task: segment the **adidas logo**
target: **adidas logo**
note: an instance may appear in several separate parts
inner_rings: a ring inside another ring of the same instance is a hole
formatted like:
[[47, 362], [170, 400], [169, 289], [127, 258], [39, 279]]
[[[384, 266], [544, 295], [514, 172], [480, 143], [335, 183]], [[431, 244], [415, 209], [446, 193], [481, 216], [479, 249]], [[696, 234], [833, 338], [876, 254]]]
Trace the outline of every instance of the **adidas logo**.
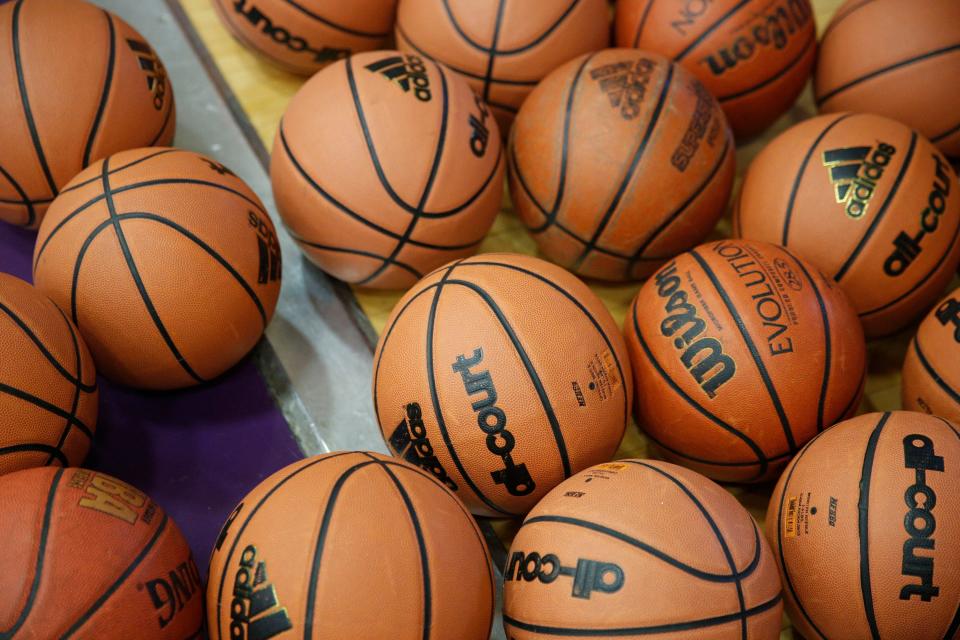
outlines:
[[644, 98], [651, 74], [655, 64], [652, 60], [641, 58], [635, 62], [625, 61], [605, 65], [592, 70], [589, 76], [594, 80], [599, 82], [600, 89], [607, 94], [612, 107], [619, 110], [622, 117], [626, 120], [632, 120], [640, 114], [640, 106]]
[[249, 544], [243, 551], [240, 557], [240, 565], [236, 574], [230, 611], [231, 615], [230, 636], [232, 640], [267, 640], [293, 628], [286, 607], [279, 607], [276, 589], [268, 581], [265, 561], [257, 561], [257, 548]]
[[150, 46], [145, 42], [127, 38], [128, 45], [138, 58], [140, 68], [146, 72], [148, 90], [153, 94], [153, 103], [156, 110], [162, 110], [167, 91], [167, 77], [165, 69], [159, 58]]
[[832, 149], [822, 153], [823, 166], [828, 169], [829, 179], [834, 186], [836, 202], [845, 205], [846, 212], [849, 217], [857, 219], [865, 215], [878, 183], [896, 150], [893, 146], [879, 141], [875, 147], [863, 146]]
[[389, 443], [393, 450], [406, 461], [429, 472], [452, 491], [457, 491], [458, 485], [450, 478], [440, 462], [434, 454], [434, 450], [428, 438], [422, 416], [421, 406], [417, 403], [410, 403], [405, 406], [406, 417], [398, 424], [390, 438]]
[[395, 83], [405, 92], [413, 92], [418, 99], [424, 102], [430, 102], [432, 95], [430, 89], [429, 79], [424, 62], [420, 57], [412, 55], [402, 56], [398, 55], [382, 59], [366, 66], [368, 70], [382, 75], [390, 81]]

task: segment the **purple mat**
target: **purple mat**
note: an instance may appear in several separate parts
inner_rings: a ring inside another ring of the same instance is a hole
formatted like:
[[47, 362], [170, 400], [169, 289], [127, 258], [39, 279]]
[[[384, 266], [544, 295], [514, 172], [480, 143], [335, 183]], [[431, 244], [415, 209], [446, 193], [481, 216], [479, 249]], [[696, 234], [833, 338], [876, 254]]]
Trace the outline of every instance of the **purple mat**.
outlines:
[[[169, 393], [143, 392], [121, 387], [100, 378], [100, 415], [93, 447], [85, 465], [109, 473], [143, 490], [170, 513], [186, 536], [202, 573], [206, 575], [208, 558], [219, 529], [232, 509], [258, 482], [275, 471], [303, 456], [250, 357], [224, 376], [204, 387]], [[35, 234], [0, 223], [0, 270], [32, 282], [31, 263]]]

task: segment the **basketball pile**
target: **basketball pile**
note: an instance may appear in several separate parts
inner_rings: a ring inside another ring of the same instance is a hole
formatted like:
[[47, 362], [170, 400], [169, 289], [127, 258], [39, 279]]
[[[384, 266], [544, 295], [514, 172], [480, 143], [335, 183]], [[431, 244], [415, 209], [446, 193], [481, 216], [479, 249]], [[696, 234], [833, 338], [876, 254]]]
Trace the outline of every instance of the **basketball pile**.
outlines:
[[[214, 380], [244, 358], [266, 332], [279, 298], [283, 259], [271, 214], [247, 184], [218, 160], [171, 146], [175, 124], [173, 93], [163, 64], [148, 43], [122, 20], [81, 0], [17, 0], [0, 6], [0, 166], [0, 220], [37, 230], [32, 286], [0, 273], [0, 530], [7, 544], [0, 570], [0, 638], [194, 638], [285, 638], [483, 640], [489, 637], [502, 574], [504, 631], [513, 640], [567, 637], [778, 639], [783, 609], [804, 638], [960, 639], [960, 289], [942, 297], [960, 265], [960, 184], [946, 156], [960, 154], [960, 5], [954, 0], [848, 0], [819, 39], [810, 0], [617, 1], [611, 43], [610, 6], [602, 0], [260, 0], [212, 2], [235, 39], [287, 70], [310, 74], [279, 122], [269, 169], [283, 228], [311, 262], [334, 278], [363, 287], [406, 290], [386, 322], [373, 358], [372, 402], [389, 455], [344, 451], [300, 460], [262, 481], [230, 513], [213, 548], [206, 588], [182, 533], [160, 506], [132, 486], [81, 465], [95, 435], [99, 372], [113, 382], [150, 390], [175, 390]], [[920, 319], [903, 364], [902, 411], [860, 414], [868, 368], [866, 340], [901, 332]], [[791, 110], [812, 74], [819, 114], [780, 133], [752, 160], [733, 206], [733, 237], [711, 236], [730, 203], [736, 171], [735, 144], [761, 132]], [[506, 184], [517, 215], [545, 258], [479, 251], [498, 213]], [[523, 519], [498, 574], [475, 516]], [[764, 533], [748, 511], [716, 482], [773, 483]], [[577, 277], [639, 285], [621, 329], [598, 296]], [[617, 456], [632, 415], [662, 461]], [[47, 42], [90, 51], [81, 66], [64, 68]]]

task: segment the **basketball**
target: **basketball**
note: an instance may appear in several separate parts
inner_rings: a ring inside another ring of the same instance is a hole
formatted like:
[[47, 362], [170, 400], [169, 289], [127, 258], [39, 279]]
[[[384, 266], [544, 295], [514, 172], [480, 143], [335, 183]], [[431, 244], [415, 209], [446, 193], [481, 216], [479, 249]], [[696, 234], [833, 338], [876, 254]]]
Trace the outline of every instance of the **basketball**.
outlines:
[[491, 631], [495, 593], [489, 554], [478, 526], [454, 495], [424, 471], [385, 456], [362, 452], [341, 452], [310, 458], [292, 464], [263, 481], [238, 505], [222, 529], [211, 558], [206, 602], [210, 640], [271, 637], [285, 633], [310, 638], [362, 638], [366, 640], [426, 640], [440, 638], [487, 640]]
[[955, 639], [960, 623], [960, 556], [954, 543], [960, 533], [960, 510], [955, 492], [960, 480], [960, 436], [955, 427], [942, 419], [911, 412], [869, 413], [839, 424], [820, 435], [797, 455], [778, 482], [768, 509], [766, 532], [781, 571], [786, 609], [796, 629], [806, 638], [899, 638], [915, 640]]
[[774, 558], [751, 515], [726, 490], [693, 471], [664, 462], [628, 459], [594, 466], [561, 483], [530, 512], [512, 543], [504, 577], [504, 624], [507, 635], [515, 640], [545, 640], [558, 637], [681, 638], [688, 640], [776, 640], [779, 636], [782, 609], [781, 592]]
[[334, 61], [348, 57], [353, 53], [384, 48], [390, 41], [395, 18], [397, 0], [352, 0], [348, 3], [337, 0], [213, 0], [212, 4], [221, 20], [238, 42], [263, 56], [267, 60], [292, 72], [309, 75]]
[[380, 428], [392, 453], [427, 470], [459, 496], [474, 514], [498, 517], [523, 515], [557, 483], [591, 465], [611, 459], [621, 441], [629, 418], [632, 395], [630, 367], [623, 341], [609, 312], [590, 289], [566, 270], [532, 257], [512, 254], [487, 254], [449, 264], [424, 278], [397, 303], [381, 336], [374, 358], [373, 397]]
[[942, 417], [956, 424], [960, 424], [960, 347], [960, 289], [956, 289], [941, 301], [921, 322], [918, 332], [909, 345], [902, 372], [902, 402], [905, 409], [924, 412]]
[[42, 638], [136, 638], [142, 640], [178, 640], [200, 636], [203, 623], [203, 592], [200, 575], [187, 543], [176, 524], [155, 502], [138, 490], [103, 473], [78, 468], [58, 469], [48, 467], [23, 470], [0, 477], [0, 533], [6, 550], [0, 558], [0, 626], [7, 637]]
[[960, 196], [956, 175], [944, 157], [926, 138], [897, 122], [875, 115], [845, 113], [815, 117], [791, 128], [773, 140], [754, 158], [745, 176], [734, 217], [734, 232], [742, 237], [781, 244], [813, 264], [826, 275], [841, 285], [855, 306], [868, 338], [894, 334], [922, 314], [943, 292], [960, 262]]
[[608, 4], [605, 0], [538, 0], [534, 2], [523, 0], [400, 0], [396, 28], [396, 43], [402, 51], [438, 61], [469, 82], [474, 91], [491, 107], [502, 132], [506, 134], [521, 104], [534, 87], [555, 68], [582, 54], [606, 48], [610, 42], [610, 20]]
[[960, 5], [954, 0], [925, 0], [921, 2], [906, 0], [848, 0], [838, 10], [823, 36], [815, 74], [815, 98], [821, 112], [854, 111], [876, 113], [907, 124], [928, 138], [945, 154], [956, 157], [960, 155], [960, 95], [954, 88], [960, 83]]
[[100, 372], [115, 382], [146, 389], [173, 389], [210, 381], [237, 363], [258, 342], [275, 309], [282, 277], [280, 248], [272, 221], [253, 191], [226, 166], [193, 152], [167, 147], [122, 151], [90, 166], [71, 181], [51, 206], [38, 235], [34, 258], [34, 279], [37, 287], [65, 310], [87, 342]]
[[84, 342], [64, 313], [47, 298], [25, 282], [8, 274], [0, 273], [0, 372], [0, 474], [42, 465], [77, 466], [82, 463], [90, 447], [98, 415], [98, 390], [93, 360]]
[[625, 48], [581, 56], [553, 72], [537, 87], [521, 109], [509, 141], [510, 188], [515, 209], [544, 256], [582, 276], [609, 281], [622, 281], [646, 278], [669, 258], [698, 244], [712, 230], [727, 207], [735, 172], [734, 144], [728, 124], [714, 97], [691, 74], [660, 56]]
[[738, 138], [755, 135], [769, 126], [795, 103], [810, 76], [816, 55], [816, 28], [813, 8], [809, 0], [686, 0], [678, 2], [655, 2], [651, 0], [616, 0], [615, 41], [619, 47], [633, 47], [661, 54], [682, 65], [699, 78], [720, 102]]
[[163, 64], [151, 46], [139, 33], [118, 17], [82, 0], [16, 0], [0, 6], [0, 86], [5, 87], [0, 98], [0, 147], [3, 151], [3, 163], [0, 169], [0, 221], [35, 229], [61, 188], [83, 168], [106, 156], [122, 150], [136, 147], [171, 144], [175, 128], [175, 112], [172, 88]]
[[866, 347], [856, 313], [842, 291], [809, 265], [782, 248], [759, 242], [725, 240], [706, 244], [673, 259], [642, 286], [634, 300], [624, 328], [636, 382], [637, 421], [662, 456], [724, 482], [758, 482], [773, 479], [802, 445], [821, 431], [857, 411], [866, 373]]
[[453, 259], [472, 255], [488, 233], [501, 204], [504, 165], [499, 132], [489, 110], [464, 81], [437, 64], [418, 56], [383, 51], [360, 54], [325, 68], [303, 86], [288, 106], [275, 139], [270, 170], [277, 205], [286, 225], [306, 256], [324, 271], [341, 280], [367, 287], [392, 289], [409, 287], [430, 271]]

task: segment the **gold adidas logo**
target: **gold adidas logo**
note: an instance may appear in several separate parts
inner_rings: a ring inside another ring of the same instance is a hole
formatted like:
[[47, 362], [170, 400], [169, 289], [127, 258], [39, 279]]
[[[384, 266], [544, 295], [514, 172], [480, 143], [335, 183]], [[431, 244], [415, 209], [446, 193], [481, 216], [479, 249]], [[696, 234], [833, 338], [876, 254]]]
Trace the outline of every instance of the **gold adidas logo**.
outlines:
[[823, 166], [828, 170], [828, 176], [834, 188], [836, 202], [843, 205], [848, 216], [855, 219], [863, 217], [866, 213], [878, 183], [896, 151], [894, 146], [879, 141], [875, 147], [865, 146], [838, 148], [823, 152], [822, 157]]

